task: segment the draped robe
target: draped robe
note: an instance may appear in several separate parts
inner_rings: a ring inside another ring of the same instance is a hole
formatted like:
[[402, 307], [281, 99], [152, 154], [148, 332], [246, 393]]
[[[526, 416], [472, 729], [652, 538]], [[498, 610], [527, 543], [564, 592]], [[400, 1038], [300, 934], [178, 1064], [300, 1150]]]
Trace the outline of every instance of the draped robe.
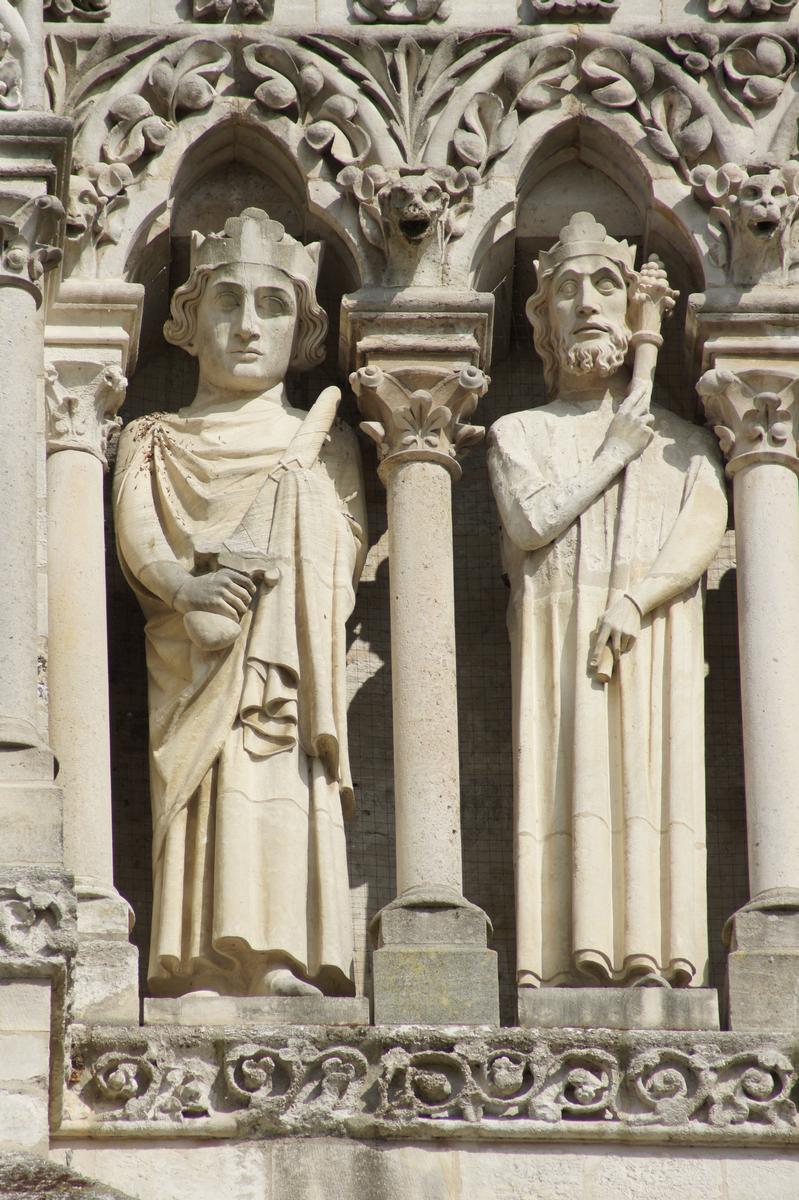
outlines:
[[144, 609], [149, 692], [154, 898], [149, 977], [153, 992], [174, 995], [203, 986], [242, 995], [273, 954], [289, 961], [295, 971], [330, 994], [351, 994], [353, 946], [343, 815], [353, 807], [346, 734], [345, 629], [362, 560], [365, 528], [360, 458], [353, 434], [337, 426], [314, 469], [289, 471], [280, 482], [270, 518], [265, 520], [259, 543], [277, 559], [281, 579], [272, 589], [261, 587], [233, 645], [220, 651], [203, 651], [188, 639], [182, 616], [144, 586], [138, 577], [149, 563], [175, 561], [193, 573], [196, 551], [231, 536], [306, 415], [285, 404], [281, 390], [242, 410], [150, 415], [132, 423], [122, 434], [113, 490], [120, 562]]
[[717, 549], [725, 528], [726, 500], [718, 452], [709, 433], [655, 406], [654, 437], [637, 462], [637, 508], [629, 586], [646, 578], [660, 555], [682, 555], [690, 586], [643, 617], [639, 639], [618, 660], [609, 684], [600, 684], [588, 668], [595, 630], [607, 606], [624, 471], [564, 531], [529, 551], [530, 529], [546, 523], [573, 480], [597, 455], [614, 413], [607, 406], [556, 401], [542, 408], [504, 416], [493, 427], [489, 440], [489, 471], [503, 526], [503, 562], [511, 587], [508, 615], [512, 660], [518, 984], [529, 985], [630, 983], [654, 972], [676, 985], [703, 982], [707, 964], [704, 760], [704, 660], [701, 578]]

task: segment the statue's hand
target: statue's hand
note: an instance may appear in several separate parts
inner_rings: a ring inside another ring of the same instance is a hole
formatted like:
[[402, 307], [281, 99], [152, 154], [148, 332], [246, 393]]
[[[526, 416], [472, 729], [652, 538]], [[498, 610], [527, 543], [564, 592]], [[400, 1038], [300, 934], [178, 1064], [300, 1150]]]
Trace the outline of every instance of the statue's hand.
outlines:
[[654, 419], [649, 409], [652, 388], [650, 383], [640, 383], [632, 387], [614, 415], [608, 430], [601, 450], [620, 459], [625, 464], [636, 458], [642, 453], [653, 437], [652, 424]]
[[642, 615], [636, 605], [627, 595], [623, 595], [611, 604], [602, 617], [596, 635], [590, 661], [591, 670], [597, 670], [605, 646], [609, 644], [615, 659], [632, 647], [640, 632]]
[[249, 606], [256, 589], [256, 584], [247, 574], [228, 568], [221, 569], [199, 576], [190, 576], [179, 589], [173, 600], [173, 606], [181, 615], [194, 611], [206, 611], [239, 620]]

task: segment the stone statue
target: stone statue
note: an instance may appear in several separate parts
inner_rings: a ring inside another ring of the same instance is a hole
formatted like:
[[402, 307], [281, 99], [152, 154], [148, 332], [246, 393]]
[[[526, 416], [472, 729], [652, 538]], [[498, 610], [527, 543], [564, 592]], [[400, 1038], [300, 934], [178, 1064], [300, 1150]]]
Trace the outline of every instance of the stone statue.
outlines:
[[314, 296], [320, 246], [299, 244], [261, 210], [247, 209], [219, 234], [193, 236], [191, 274], [175, 294], [164, 335], [199, 359], [199, 387], [192, 403], [174, 414], [156, 413], [133, 422], [121, 436], [113, 496], [120, 560], [145, 612], [149, 690], [151, 783], [154, 829], [154, 902], [149, 981], [155, 995], [203, 991], [227, 995], [352, 994], [352, 928], [342, 813], [353, 805], [346, 732], [345, 630], [364, 551], [365, 527], [359, 450], [352, 434], [333, 424], [339, 389], [327, 389], [308, 414], [289, 406], [283, 382], [288, 369], [315, 366], [323, 358], [327, 321]]
[[[577, 213], [537, 265], [539, 285], [526, 307], [553, 401], [542, 407], [504, 416], [494, 424], [489, 441], [489, 471], [501, 518], [504, 562], [511, 589], [508, 619], [512, 650], [516, 808], [517, 965], [519, 985], [629, 985], [682, 986], [703, 982], [707, 956], [704, 810], [702, 577], [718, 547], [726, 525], [725, 489], [717, 450], [710, 434], [658, 406], [649, 409], [658, 334], [639, 330], [644, 272], [634, 271], [634, 248], [611, 238], [589, 213]], [[651, 355], [649, 377], [634, 377], [624, 368], [628, 350], [641, 343]], [[644, 269], [662, 297], [670, 294], [662, 268], [651, 263]]]

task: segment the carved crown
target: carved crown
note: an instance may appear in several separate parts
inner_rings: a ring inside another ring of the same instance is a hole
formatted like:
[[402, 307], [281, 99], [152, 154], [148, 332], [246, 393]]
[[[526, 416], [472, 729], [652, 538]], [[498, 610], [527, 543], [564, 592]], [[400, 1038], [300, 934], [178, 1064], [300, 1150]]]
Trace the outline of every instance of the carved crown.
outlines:
[[305, 279], [313, 290], [316, 282], [322, 249], [320, 242], [305, 245], [291, 237], [280, 223], [273, 220], [261, 209], [247, 207], [240, 216], [227, 219], [223, 232], [204, 236], [195, 230], [192, 235], [191, 250], [191, 270], [201, 266], [217, 267], [235, 262], [275, 267], [291, 275]]
[[625, 241], [621, 242], [609, 236], [605, 228], [588, 212], [578, 212], [573, 215], [567, 225], [561, 229], [558, 242], [548, 251], [542, 251], [536, 265], [539, 278], [551, 273], [566, 260], [585, 255], [600, 255], [618, 263], [629, 270], [634, 270], [635, 248]]

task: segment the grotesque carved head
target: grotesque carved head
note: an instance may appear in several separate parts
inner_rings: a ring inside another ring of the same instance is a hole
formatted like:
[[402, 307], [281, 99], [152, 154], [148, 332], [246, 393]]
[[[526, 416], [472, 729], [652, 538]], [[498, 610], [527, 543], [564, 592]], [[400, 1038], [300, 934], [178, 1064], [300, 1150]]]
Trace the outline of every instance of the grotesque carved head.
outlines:
[[773, 169], [767, 173], [751, 175], [740, 185], [734, 210], [737, 224], [754, 238], [760, 240], [772, 239], [782, 232], [787, 218], [790, 200], [787, 188], [781, 171]]
[[411, 244], [422, 243], [434, 234], [449, 204], [449, 194], [431, 171], [425, 170], [417, 173], [405, 172], [400, 179], [383, 188], [379, 195], [379, 203], [389, 235], [398, 235]]
[[66, 218], [66, 236], [71, 241], [76, 241], [97, 229], [100, 217], [108, 201], [98, 191], [93, 180], [86, 175], [70, 175], [68, 203]]
[[635, 248], [611, 238], [590, 213], [576, 213], [561, 231], [559, 240], [550, 251], [542, 253], [538, 264], [538, 290], [528, 301], [526, 311], [533, 328], [536, 348], [542, 359], [548, 391], [554, 394], [561, 372], [610, 376], [623, 365], [630, 338], [627, 316], [631, 291], [640, 276], [633, 268]]

